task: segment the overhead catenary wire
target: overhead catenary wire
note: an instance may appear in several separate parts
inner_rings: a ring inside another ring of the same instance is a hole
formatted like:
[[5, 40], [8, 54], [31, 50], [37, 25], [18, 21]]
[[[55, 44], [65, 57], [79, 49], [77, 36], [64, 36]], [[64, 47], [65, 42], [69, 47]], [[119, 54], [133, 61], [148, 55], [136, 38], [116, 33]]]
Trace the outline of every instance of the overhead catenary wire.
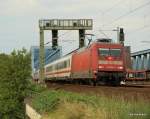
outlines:
[[149, 2], [145, 2], [147, 3], [141, 5], [137, 7], [132, 10], [131, 10], [128, 12], [127, 12], [124, 14], [118, 17], [110, 22], [104, 25], [107, 25], [112, 24], [126, 16], [127, 16], [132, 13], [134, 13], [134, 12], [139, 10], [149, 5], [150, 5], [150, 0]]
[[122, 3], [123, 0], [120, 0], [112, 6], [106, 10], [105, 10], [104, 14], [108, 13], [110, 11], [114, 8], [121, 3]]
[[[101, 13], [103, 13], [103, 16], [105, 14], [112, 10], [113, 8], [116, 7], [116, 5], [120, 4], [120, 3], [122, 3], [122, 0], [120, 0], [113, 5], [112, 6], [104, 11], [101, 10], [98, 10], [101, 11]], [[60, 36], [58, 36], [59, 39], [61, 37], [67, 34], [67, 33], [69, 33], [70, 31], [65, 32], [65, 33], [60, 35]], [[99, 31], [102, 33], [104, 36], [108, 38], [108, 36], [102, 30]], [[49, 44], [50, 42], [48, 42], [44, 44], [46, 45]], [[64, 40], [64, 42], [70, 41], [70, 40]], [[63, 41], [63, 40], [62, 40]], [[72, 40], [71, 40], [72, 41]]]
[[104, 11], [102, 10], [98, 10], [98, 13], [93, 17], [97, 17], [100, 12], [103, 16], [104, 15], [110, 11], [115, 7], [117, 7], [115, 6], [121, 3], [122, 3], [123, 0], [119, 0], [118, 2], [113, 5], [109, 8]]
[[68, 31], [67, 31], [64, 33], [58, 36], [58, 38], [59, 38], [71, 32], [70, 30]]
[[[133, 9], [133, 10], [130, 10], [129, 12], [127, 12], [126, 13], [114, 19], [114, 20], [112, 20], [111, 22], [108, 22], [107, 24], [103, 24], [103, 26], [108, 26], [109, 24], [112, 24], [115, 23], [117, 21], [123, 18], [124, 17], [128, 16], [128, 15], [137, 11], [147, 6], [150, 5], [150, 1], [143, 4]], [[139, 28], [135, 30], [136, 33], [138, 31], [150, 27], [145, 25], [142, 28]], [[113, 8], [113, 6], [110, 8], [110, 10], [108, 9], [108, 10], [106, 10], [106, 13], [109, 12]], [[104, 30], [104, 31], [111, 31], [111, 30]], [[119, 4], [121, 1], [119, 1], [118, 3], [115, 4]], [[103, 31], [103, 30], [100, 30], [100, 31]], [[98, 26], [97, 28], [99, 28]], [[105, 36], [107, 35], [105, 34]], [[99, 29], [98, 30], [99, 31]], [[101, 33], [102, 33], [102, 32]], [[104, 32], [103, 32], [104, 33]]]
[[107, 38], [111, 38], [102, 31], [104, 30], [99, 29], [99, 32], [105, 36]]
[[[55, 55], [57, 54], [55, 53], [57, 53], [61, 50], [59, 49], [55, 50], [57, 51], [53, 51], [53, 53], [48, 55], [45, 59], [45, 62], [48, 62], [49, 58]], [[64, 40], [62, 39], [59, 41], [63, 41], [61, 42], [66, 43], [73, 44], [71, 43], [77, 40], [69, 40], [68, 38]], [[68, 31], [64, 33], [60, 35], [59, 34], [59, 38], [63, 37], [65, 35], [70, 32], [72, 31]], [[46, 44], [46, 45], [52, 42], [53, 41], [51, 41]]]
[[[60, 49], [57, 50], [51, 54], [50, 54], [45, 58], [45, 62], [47, 62], [48, 61], [50, 57], [54, 56], [59, 50]], [[67, 34], [68, 33], [72, 31], [68, 31], [60, 35], [59, 35], [58, 39], [59, 38]], [[67, 42], [69, 41], [69, 43], [74, 41], [76, 40], [62, 40], [60, 41]], [[48, 44], [51, 43], [50, 41], [45, 44], [46, 45]]]
[[[58, 39], [67, 34], [72, 31], [69, 31], [71, 30], [67, 31], [64, 33], [59, 35], [58, 38]], [[52, 42], [49, 41], [44, 44], [45, 45], [46, 45]]]
[[150, 28], [150, 25], [144, 25], [144, 26], [137, 28], [134, 30], [126, 34], [130, 35], [131, 33], [131, 35], [137, 32], [147, 28]]
[[[102, 13], [100, 14], [104, 15], [101, 17], [105, 17], [104, 16], [105, 15], [113, 9], [113, 8], [122, 3], [123, 0], [120, 0], [114, 4], [109, 8], [104, 11], [100, 10], [98, 11], [100, 12]], [[100, 27], [95, 27], [99, 29], [97, 30], [102, 33], [100, 34], [102, 34], [107, 38], [109, 38], [108, 34], [107, 36], [106, 33], [102, 32], [104, 31], [113, 31], [111, 30], [101, 30]], [[98, 14], [94, 17], [97, 17], [99, 13]], [[104, 25], [104, 24], [103, 23], [103, 25]]]

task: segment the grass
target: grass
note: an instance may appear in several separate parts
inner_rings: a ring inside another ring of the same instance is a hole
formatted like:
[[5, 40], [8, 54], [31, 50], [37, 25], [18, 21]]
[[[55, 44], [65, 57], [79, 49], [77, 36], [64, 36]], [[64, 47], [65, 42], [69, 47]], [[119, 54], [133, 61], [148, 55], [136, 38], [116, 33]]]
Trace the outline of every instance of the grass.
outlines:
[[36, 95], [33, 99], [32, 102], [32, 106], [39, 112], [45, 115], [44, 119], [149, 119], [150, 115], [150, 102], [149, 104], [145, 104], [145, 103], [141, 101], [139, 102], [128, 102], [122, 99], [123, 100], [113, 97], [115, 98], [108, 98], [104, 96], [88, 96], [86, 95], [62, 91], [43, 91], [40, 95]]

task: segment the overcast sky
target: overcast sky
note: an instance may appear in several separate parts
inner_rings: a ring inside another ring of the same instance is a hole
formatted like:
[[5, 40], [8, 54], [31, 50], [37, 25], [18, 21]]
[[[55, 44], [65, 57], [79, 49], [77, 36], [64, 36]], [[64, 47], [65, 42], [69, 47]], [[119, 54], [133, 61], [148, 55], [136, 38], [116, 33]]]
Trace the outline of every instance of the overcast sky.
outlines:
[[[125, 44], [131, 46], [132, 52], [146, 49], [150, 49], [150, 0], [0, 0], [0, 53], [4, 52], [5, 53], [10, 53], [14, 49], [20, 49], [24, 47], [28, 49], [33, 45], [39, 45], [39, 38], [38, 19], [50, 19], [57, 18], [64, 19], [69, 18], [67, 19], [78, 18], [92, 18], [94, 21], [94, 26], [92, 31], [87, 31], [87, 33], [94, 33], [96, 36], [93, 38], [107, 37], [99, 31], [101, 30], [109, 37], [116, 41], [116, 32], [111, 30], [115, 29], [117, 26], [125, 28]], [[78, 47], [78, 31], [70, 31], [68, 32], [64, 31], [60, 31], [59, 34], [60, 35], [65, 33], [65, 35], [62, 35], [59, 40], [59, 45], [61, 45], [63, 49], [63, 53], [65, 54]], [[51, 40], [51, 31], [45, 33], [45, 43]], [[149, 43], [142, 43], [142, 41], [149, 41]], [[74, 41], [65, 42], [65, 40], [72, 40]]]

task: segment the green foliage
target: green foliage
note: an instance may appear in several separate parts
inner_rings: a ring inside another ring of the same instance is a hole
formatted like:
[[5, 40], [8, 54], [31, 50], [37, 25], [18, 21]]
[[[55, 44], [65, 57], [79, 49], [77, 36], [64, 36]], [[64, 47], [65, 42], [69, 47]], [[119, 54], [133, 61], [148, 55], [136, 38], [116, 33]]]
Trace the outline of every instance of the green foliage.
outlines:
[[58, 93], [52, 92], [50, 93], [47, 91], [45, 92], [41, 94], [42, 93], [38, 94], [37, 93], [36, 99], [34, 99], [32, 104], [34, 105], [32, 106], [40, 112], [44, 112], [42, 111], [47, 112], [52, 110], [50, 109], [53, 109], [58, 105], [60, 100], [59, 95], [56, 94]]
[[[131, 119], [139, 117], [137, 118], [141, 119], [148, 119], [148, 118], [150, 114], [150, 104], [146, 104], [143, 102], [129, 102], [115, 98], [111, 98], [111, 99], [104, 96], [98, 97], [100, 96], [90, 96], [73, 93], [69, 92], [61, 91], [51, 91], [47, 90], [37, 95], [33, 98], [32, 105], [35, 109], [41, 113], [48, 112], [52, 113], [50, 114], [57, 112], [57, 110], [61, 110], [58, 108], [62, 106], [59, 105], [61, 105], [67, 102], [67, 103], [72, 104], [79, 104], [79, 106], [83, 105], [87, 105], [83, 107], [90, 107], [90, 111], [92, 108], [92, 114], [95, 109], [95, 113], [101, 111], [100, 116], [101, 114], [107, 118], [116, 119], [116, 118], [121, 119]], [[143, 116], [138, 116], [138, 114], [146, 114]], [[68, 107], [68, 108], [72, 108], [73, 107]], [[98, 116], [97, 114], [94, 115]], [[82, 111], [84, 112], [83, 109]], [[67, 107], [65, 108], [67, 109]], [[79, 113], [78, 111], [77, 113]], [[104, 112], [101, 112], [102, 111]]]
[[24, 117], [24, 98], [27, 96], [28, 92], [27, 90], [29, 85], [29, 81], [31, 73], [31, 67], [30, 62], [31, 62], [30, 58], [30, 54], [24, 49], [20, 50], [22, 51], [14, 51], [9, 55], [4, 54], [0, 54], [0, 115], [2, 119], [23, 119]]
[[37, 83], [31, 82], [30, 83], [29, 88], [28, 88], [31, 94], [40, 93], [46, 90], [46, 89], [47, 88], [42, 85], [37, 85]]

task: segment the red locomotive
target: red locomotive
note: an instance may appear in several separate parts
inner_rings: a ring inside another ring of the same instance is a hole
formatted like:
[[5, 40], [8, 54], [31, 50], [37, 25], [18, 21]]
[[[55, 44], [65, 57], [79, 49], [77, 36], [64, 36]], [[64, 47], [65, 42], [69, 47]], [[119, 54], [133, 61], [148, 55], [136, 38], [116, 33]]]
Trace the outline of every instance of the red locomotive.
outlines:
[[120, 83], [124, 78], [125, 77], [124, 72], [125, 68], [124, 67], [124, 47], [122, 44], [118, 44], [109, 42], [105, 42], [97, 41], [86, 47], [76, 50], [73, 52], [49, 64], [45, 66], [45, 78], [48, 80], [61, 80], [78, 81], [82, 81], [86, 82], [91, 83], [95, 85], [102, 82], [106, 84], [108, 84], [119, 85]]

